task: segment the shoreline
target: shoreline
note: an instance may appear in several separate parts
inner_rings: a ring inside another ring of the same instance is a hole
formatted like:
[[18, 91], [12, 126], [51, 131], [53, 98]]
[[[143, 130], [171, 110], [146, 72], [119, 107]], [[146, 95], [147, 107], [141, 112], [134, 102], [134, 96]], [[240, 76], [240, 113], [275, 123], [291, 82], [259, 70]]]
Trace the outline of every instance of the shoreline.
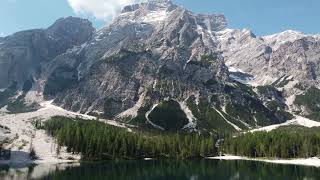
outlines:
[[[45, 120], [53, 116], [62, 116], [73, 117], [80, 116], [87, 119], [94, 119], [94, 117], [73, 112], [67, 111], [52, 104], [52, 101], [46, 101], [41, 104], [42, 108], [34, 112], [15, 114], [5, 114], [7, 113], [0, 114], [0, 124], [8, 126], [10, 129], [10, 134], [7, 136], [13, 137], [17, 134], [19, 135], [10, 145], [12, 152], [12, 160], [0, 160], [0, 166], [7, 165], [20, 167], [33, 165], [75, 163], [80, 163], [80, 156], [67, 153], [65, 148], [62, 149], [61, 154], [57, 157], [55, 148], [56, 144], [53, 138], [48, 136], [43, 130], [38, 130], [32, 125], [32, 121], [36, 119]], [[225, 156], [207, 157], [204, 159], [229, 160], [243, 160], [264, 162], [278, 164], [285, 164], [307, 166], [320, 167], [320, 158], [315, 157], [303, 159], [285, 159], [251, 158], [240, 156], [227, 155]], [[301, 124], [307, 127], [320, 126], [319, 122], [314, 122], [302, 117], [296, 117], [296, 120], [287, 122], [281, 125]], [[31, 142], [30, 142], [32, 138], [32, 144], [36, 152], [39, 159], [33, 161], [29, 159], [29, 154], [28, 154]], [[252, 131], [266, 130], [267, 131], [276, 128], [280, 125], [275, 125], [258, 129]], [[104, 121], [110, 125], [127, 128], [121, 124], [111, 121]], [[5, 132], [0, 132], [0, 136], [2, 134], [6, 136]], [[146, 158], [143, 160], [152, 160], [154, 159]], [[69, 158], [73, 158], [72, 160], [68, 160]]]
[[23, 168], [35, 165], [35, 166], [42, 165], [51, 165], [68, 164], [77, 164], [81, 162], [80, 160], [66, 160], [61, 159], [57, 160], [32, 160], [20, 161], [4, 160], [0, 160], [0, 166], [7, 166], [12, 167]]
[[290, 159], [284, 159], [258, 158], [251, 158], [243, 156], [226, 155], [226, 156], [207, 157], [206, 159], [219, 160], [224, 160], [228, 161], [241, 160], [250, 161], [263, 162], [275, 164], [292, 165], [307, 166], [311, 167], [315, 167], [320, 168], [320, 159], [317, 157], [304, 158]]
[[[202, 159], [207, 160], [215, 160], [234, 161], [238, 160], [247, 161], [252, 161], [269, 163], [273, 164], [292, 165], [304, 166], [320, 168], [320, 158], [316, 157], [307, 158], [287, 159], [255, 158], [251, 158], [243, 156], [225, 155], [227, 156], [222, 156], [206, 157]], [[66, 160], [60, 159], [62, 160], [56, 160], [50, 161], [46, 160], [24, 161], [0, 161], [0, 166], [4, 166], [7, 165], [11, 167], [17, 167], [21, 168], [30, 166], [31, 165], [49, 165], [70, 164], [76, 164], [81, 162], [81, 160]], [[155, 160], [157, 159], [151, 158], [144, 158], [143, 161], [146, 161]], [[97, 161], [93, 161], [91, 162], [95, 162]]]
[[[94, 120], [95, 117], [65, 110], [60, 107], [53, 105], [51, 101], [45, 101], [40, 104], [41, 108], [35, 111], [31, 112], [13, 114], [9, 114], [5, 112], [0, 112], [0, 124], [10, 128], [10, 133], [7, 133], [0, 131], [0, 137], [7, 138], [13, 140], [4, 147], [6, 149], [11, 149], [11, 160], [0, 160], [0, 166], [8, 165], [21, 167], [33, 165], [51, 164], [72, 163], [78, 163], [80, 160], [80, 154], [72, 154], [67, 152], [65, 147], [62, 148], [59, 157], [56, 153], [56, 143], [53, 137], [48, 136], [44, 130], [36, 129], [32, 123], [36, 120], [44, 121], [54, 116], [79, 117], [89, 120]], [[109, 125], [130, 129], [122, 124], [109, 120], [101, 120]], [[31, 146], [33, 147], [37, 155], [38, 159], [34, 160], [30, 160], [29, 153]], [[70, 157], [73, 160], [69, 160]]]

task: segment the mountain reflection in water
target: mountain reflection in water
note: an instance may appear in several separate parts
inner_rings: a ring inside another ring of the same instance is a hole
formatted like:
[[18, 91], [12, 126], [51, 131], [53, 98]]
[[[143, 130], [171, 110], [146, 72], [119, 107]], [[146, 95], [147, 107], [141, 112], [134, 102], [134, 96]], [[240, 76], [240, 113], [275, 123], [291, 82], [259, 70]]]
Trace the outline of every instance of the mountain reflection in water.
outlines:
[[241, 179], [264, 180], [278, 180], [288, 179], [292, 180], [315, 179], [320, 179], [320, 168], [289, 165], [270, 164], [261, 162], [243, 161], [200, 160], [172, 161], [168, 160], [164, 161], [150, 160], [152, 161], [110, 161], [95, 163], [83, 163], [69, 164], [47, 165], [45, 164], [23, 168], [0, 166], [0, 180], [23, 180], [27, 179], [66, 180], [102, 180], [106, 179], [111, 180], [158, 180], [162, 179], [171, 180], [203, 180], [208, 179], [231, 180]]

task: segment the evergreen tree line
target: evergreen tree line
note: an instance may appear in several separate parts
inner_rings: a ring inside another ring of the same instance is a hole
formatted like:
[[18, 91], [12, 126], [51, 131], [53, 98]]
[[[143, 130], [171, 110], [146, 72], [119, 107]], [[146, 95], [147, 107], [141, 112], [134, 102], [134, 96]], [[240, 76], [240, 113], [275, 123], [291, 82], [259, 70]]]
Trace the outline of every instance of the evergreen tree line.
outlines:
[[231, 137], [226, 139], [222, 146], [223, 150], [222, 151], [229, 154], [252, 157], [262, 157], [285, 158], [304, 158], [320, 156], [320, 129], [307, 129], [299, 127], [297, 131], [291, 127], [283, 128], [271, 131], [272, 132], [262, 132], [248, 133], [240, 135], [236, 137]]
[[129, 159], [152, 158], [175, 158], [179, 159], [198, 158], [209, 156], [215, 156], [216, 154], [215, 142], [213, 137], [207, 137], [196, 134], [189, 135], [183, 134], [148, 134], [141, 132], [129, 132], [125, 129], [111, 126], [99, 121], [89, 121], [78, 119], [72, 119], [64, 117], [55, 117], [45, 122], [44, 127], [48, 134], [54, 136], [58, 144], [57, 153], [59, 153], [61, 146], [66, 146], [68, 151], [74, 153], [81, 153], [83, 158], [88, 160], [115, 159]]

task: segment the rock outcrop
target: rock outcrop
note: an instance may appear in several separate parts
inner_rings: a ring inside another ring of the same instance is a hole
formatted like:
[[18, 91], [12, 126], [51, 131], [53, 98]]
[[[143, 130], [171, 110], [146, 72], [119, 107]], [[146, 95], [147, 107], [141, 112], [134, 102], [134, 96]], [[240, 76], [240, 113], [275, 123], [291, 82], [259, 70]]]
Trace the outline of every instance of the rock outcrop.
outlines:
[[[2, 107], [11, 102], [10, 98], [20, 90], [26, 99], [32, 97], [29, 92], [38, 91], [47, 100], [54, 99], [54, 103], [66, 109], [135, 125], [145, 128], [153, 128], [172, 131], [176, 130], [220, 132], [227, 132], [280, 123], [292, 117], [285, 102], [288, 92], [283, 94], [274, 88], [261, 92], [264, 88], [254, 89], [252, 81], [258, 85], [272, 85], [294, 86], [295, 82], [306, 82], [308, 86], [318, 85], [319, 67], [318, 51], [320, 50], [317, 36], [308, 36], [290, 31], [269, 37], [256, 37], [250, 30], [228, 30], [225, 16], [217, 14], [209, 15], [195, 14], [166, 0], [159, 0], [125, 7], [120, 15], [109, 25], [95, 32], [88, 20], [73, 18], [60, 19], [46, 30], [35, 30], [20, 32], [0, 40], [0, 62], [5, 65], [0, 66], [0, 88], [7, 88], [1, 95], [3, 96]], [[11, 84], [15, 82], [15, 87], [8, 88]]]

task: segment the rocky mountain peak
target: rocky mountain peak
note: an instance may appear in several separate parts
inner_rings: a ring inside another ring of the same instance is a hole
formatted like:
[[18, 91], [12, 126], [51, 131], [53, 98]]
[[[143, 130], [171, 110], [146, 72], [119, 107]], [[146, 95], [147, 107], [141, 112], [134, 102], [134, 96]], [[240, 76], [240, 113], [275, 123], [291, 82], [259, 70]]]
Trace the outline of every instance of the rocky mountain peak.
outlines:
[[46, 29], [50, 30], [54, 30], [58, 28], [64, 28], [77, 25], [88, 26], [92, 26], [92, 24], [89, 20], [80, 18], [79, 17], [75, 17], [69, 16], [70, 17], [61, 18], [55, 21], [51, 26]]
[[[173, 4], [171, 1], [163, 0], [152, 0], [154, 1], [149, 1], [144, 3], [129, 5], [123, 8], [122, 12], [121, 12], [120, 16], [115, 19], [114, 22], [118, 24], [122, 22], [127, 22], [146, 23], [152, 24], [163, 21], [169, 16], [171, 12], [177, 9], [178, 9], [178, 6]], [[179, 8], [181, 10], [184, 8]]]
[[[282, 122], [286, 117], [277, 114], [266, 107], [251, 88], [241, 82], [238, 77], [249, 77], [248, 81], [252, 79], [263, 84], [274, 81], [287, 74], [293, 76], [298, 73], [288, 73], [288, 67], [294, 71], [302, 64], [301, 73], [306, 72], [308, 77], [315, 79], [319, 76], [312, 63], [316, 64], [319, 44], [315, 42], [306, 47], [303, 42], [290, 45], [286, 43], [277, 50], [276, 45], [285, 42], [303, 37], [300, 33], [289, 31], [277, 35], [265, 37], [257, 37], [249, 30], [239, 30], [227, 29], [227, 21], [224, 15], [218, 14], [196, 14], [167, 0], [152, 0], [145, 3], [137, 4], [124, 7], [121, 14], [109, 25], [96, 32], [89, 21], [78, 18], [69, 17], [60, 19], [47, 29], [32, 31], [14, 35], [16, 40], [11, 42], [6, 40], [0, 52], [0, 62], [11, 62], [6, 66], [0, 66], [0, 87], [6, 88], [12, 82], [17, 82], [20, 87], [32, 84], [30, 92], [37, 92], [47, 100], [54, 99], [54, 103], [66, 109], [120, 121], [128, 120], [135, 125], [163, 127], [172, 122], [162, 122], [163, 117], [152, 117], [153, 112], [162, 107], [169, 105], [176, 109], [181, 109], [188, 117], [189, 123], [179, 122], [184, 126], [179, 128], [212, 128], [216, 130], [220, 128], [239, 129], [245, 129]], [[309, 64], [297, 63], [306, 61], [301, 54], [312, 57]], [[23, 52], [20, 44], [24, 45]], [[302, 76], [300, 80], [306, 79]]]
[[304, 37], [306, 37], [306, 35], [301, 32], [296, 31], [292, 30], [289, 30], [279, 33], [267, 36], [263, 36], [262, 38], [269, 46], [273, 47], [274, 50], [278, 49], [280, 45], [281, 45], [287, 42], [293, 42]]
[[142, 9], [150, 11], [156, 11], [173, 8], [176, 7], [170, 0], [151, 0], [147, 2], [146, 3], [136, 4], [129, 5], [124, 7], [121, 13], [124, 13], [131, 12], [135, 11], [139, 9]]
[[89, 39], [93, 34], [95, 30], [92, 25], [92, 23], [88, 20], [75, 17], [66, 17], [68, 18], [63, 18], [59, 19], [52, 25], [48, 28], [46, 30], [47, 33], [54, 38], [67, 40], [72, 42], [70, 43], [74, 45], [79, 45], [83, 43]]
[[[187, 10], [174, 4], [171, 1], [162, 0], [158, 1], [150, 1], [144, 3], [126, 6], [118, 17], [114, 19], [111, 24], [96, 32], [92, 38], [93, 42], [88, 43], [88, 48], [104, 50], [94, 54], [97, 55], [92, 62], [91, 59], [87, 64], [91, 65], [93, 61], [98, 60], [102, 57], [106, 57], [118, 52], [122, 49], [144, 49], [153, 49], [153, 52], [164, 58], [168, 57], [167, 53], [169, 49], [174, 49], [190, 47], [195, 48], [191, 55], [186, 53], [189, 57], [183, 59], [186, 61], [193, 59], [200, 59], [202, 53], [209, 54], [216, 49], [216, 44], [213, 42], [214, 32], [222, 30], [227, 27], [227, 22], [225, 16], [220, 14], [197, 14]], [[205, 45], [197, 48], [196, 46], [201, 44]], [[118, 42], [111, 44], [108, 42]], [[133, 47], [133, 44], [138, 44]]]
[[41, 70], [44, 67], [53, 59], [60, 54], [65, 53], [67, 49], [80, 45], [89, 40], [89, 39], [93, 34], [95, 30], [90, 21], [84, 19], [72, 17], [65, 18], [62, 18], [58, 20], [52, 25], [46, 29], [38, 29], [23, 31], [14, 34], [3, 39], [0, 43], [0, 65], [0, 88], [5, 87], [13, 83], [17, 83], [18, 86], [22, 87], [25, 82], [32, 81], [40, 76]]

